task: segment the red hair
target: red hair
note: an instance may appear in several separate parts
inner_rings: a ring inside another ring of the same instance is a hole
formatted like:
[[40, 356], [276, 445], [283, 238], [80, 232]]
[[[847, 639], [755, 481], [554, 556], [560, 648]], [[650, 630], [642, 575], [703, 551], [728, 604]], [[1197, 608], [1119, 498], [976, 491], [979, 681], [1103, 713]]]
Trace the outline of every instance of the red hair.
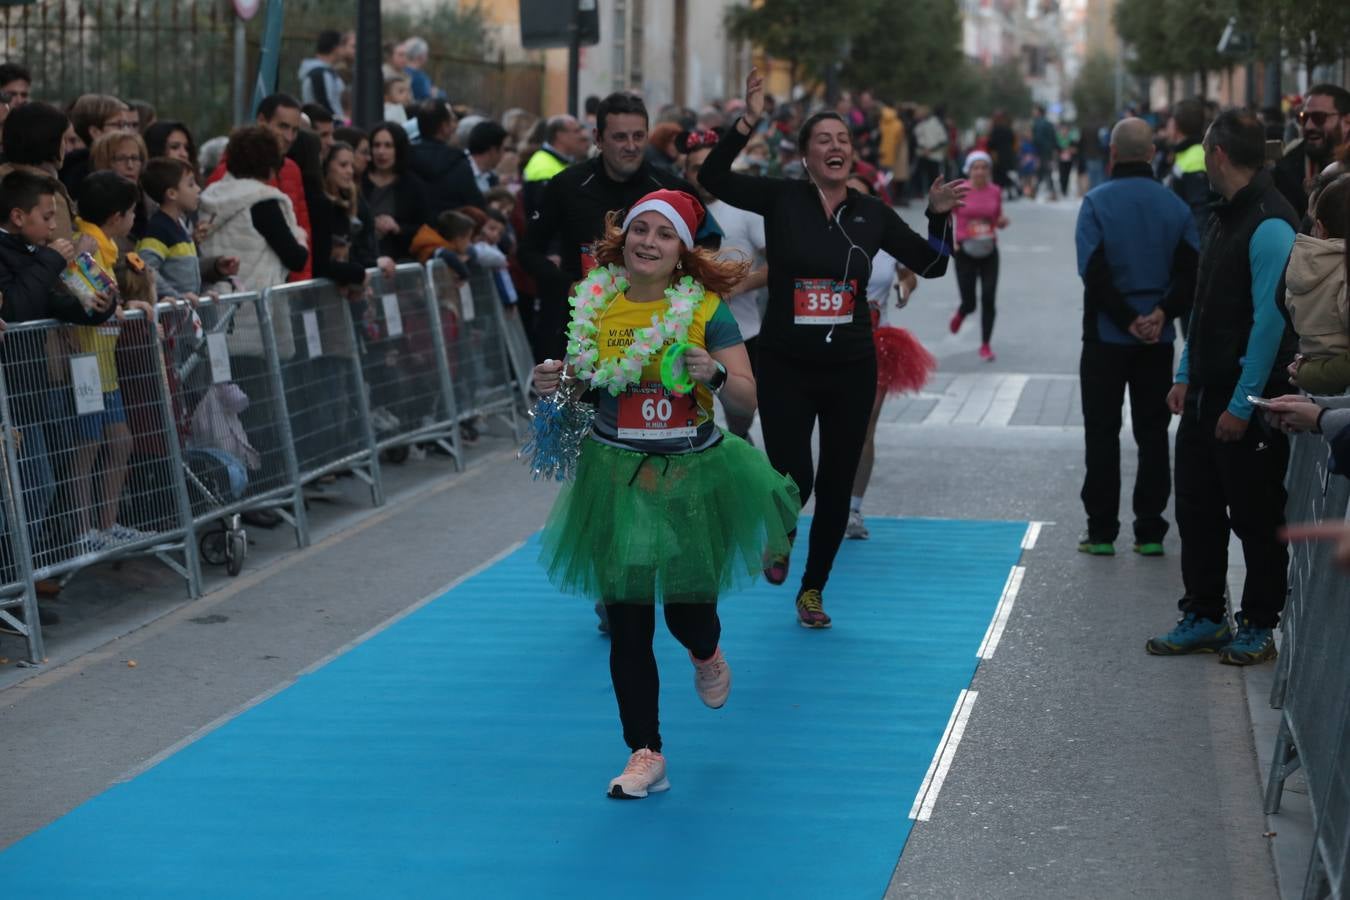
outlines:
[[[750, 269], [749, 261], [732, 260], [721, 258], [708, 248], [696, 247], [692, 249], [682, 249], [679, 262], [682, 267], [675, 275], [686, 274], [691, 276], [708, 291], [723, 297], [746, 277]], [[606, 225], [604, 237], [595, 245], [595, 258], [598, 264], [624, 266], [623, 249], [627, 233], [622, 228], [622, 211], [613, 211], [606, 215]]]

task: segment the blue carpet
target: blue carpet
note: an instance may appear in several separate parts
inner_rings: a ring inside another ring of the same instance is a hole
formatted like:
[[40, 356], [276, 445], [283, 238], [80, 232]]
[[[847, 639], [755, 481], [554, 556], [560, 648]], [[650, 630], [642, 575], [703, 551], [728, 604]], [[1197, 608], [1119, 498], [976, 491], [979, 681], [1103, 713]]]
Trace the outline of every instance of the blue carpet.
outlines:
[[111, 789], [0, 854], [0, 880], [7, 896], [54, 898], [308, 897], [603, 898], [880, 898], [910, 830], [907, 815], [955, 703], [974, 673], [977, 650], [1020, 547], [1023, 523], [873, 519], [869, 542], [845, 542], [826, 598], [835, 629], [813, 633], [794, 625], [791, 587], [758, 586], [723, 603], [724, 647], [736, 677], [728, 707], [712, 712], [698, 702], [685, 652], [659, 627], [657, 644], [664, 679], [662, 727], [673, 790], [636, 803], [606, 800], [603, 789], [626, 759], [608, 674], [606, 647], [587, 603], [556, 597], [538, 571], [534, 541], [402, 621], [134, 779]]

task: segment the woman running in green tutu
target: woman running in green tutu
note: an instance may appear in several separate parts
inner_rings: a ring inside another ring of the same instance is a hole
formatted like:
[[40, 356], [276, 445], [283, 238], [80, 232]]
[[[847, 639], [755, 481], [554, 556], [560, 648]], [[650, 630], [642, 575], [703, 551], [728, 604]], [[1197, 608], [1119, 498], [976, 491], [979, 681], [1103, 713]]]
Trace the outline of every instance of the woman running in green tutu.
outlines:
[[[713, 422], [713, 393], [731, 410], [752, 414], [756, 405], [756, 385], [735, 319], [719, 297], [745, 276], [745, 264], [723, 261], [692, 243], [705, 213], [700, 203], [687, 193], [662, 190], [643, 197], [622, 220], [612, 212], [606, 236], [594, 249], [599, 266], [573, 290], [566, 374], [588, 389], [585, 399], [595, 402], [595, 418], [577, 464], [575, 481], [563, 490], [543, 534], [542, 560], [558, 589], [601, 601], [607, 609], [611, 644], [610, 667], [625, 740], [632, 752], [624, 771], [610, 782], [607, 795], [624, 800], [669, 789], [658, 721], [659, 678], [653, 647], [656, 602], [661, 601], [670, 633], [690, 652], [697, 692], [707, 706], [718, 709], [727, 701], [732, 674], [720, 647], [719, 595], [758, 574], [764, 552], [785, 552], [800, 509], [796, 484], [774, 470], [763, 455]], [[564, 374], [564, 363], [549, 360], [533, 369], [534, 384], [542, 395], [557, 391]]]

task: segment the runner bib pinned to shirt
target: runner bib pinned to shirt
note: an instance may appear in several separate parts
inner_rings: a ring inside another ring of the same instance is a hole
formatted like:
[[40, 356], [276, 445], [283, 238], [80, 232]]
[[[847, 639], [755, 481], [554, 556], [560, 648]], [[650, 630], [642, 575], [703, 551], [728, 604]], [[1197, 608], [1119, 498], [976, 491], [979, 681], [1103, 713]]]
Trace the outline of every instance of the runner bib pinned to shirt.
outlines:
[[844, 325], [853, 322], [857, 281], [851, 280], [846, 282], [829, 279], [794, 278], [793, 300], [795, 325]]
[[694, 393], [680, 395], [668, 390], [659, 382], [641, 382], [618, 396], [617, 436], [621, 439], [636, 440], [654, 440], [697, 437], [698, 432], [698, 409]]

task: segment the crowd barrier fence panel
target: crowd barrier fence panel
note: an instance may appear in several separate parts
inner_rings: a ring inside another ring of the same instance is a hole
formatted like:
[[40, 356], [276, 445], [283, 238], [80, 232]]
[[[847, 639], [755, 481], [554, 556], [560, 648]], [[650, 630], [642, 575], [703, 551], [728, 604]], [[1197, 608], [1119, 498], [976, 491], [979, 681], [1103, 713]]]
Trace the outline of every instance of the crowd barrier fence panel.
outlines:
[[[1286, 522], [1313, 521], [1315, 507], [1323, 501], [1330, 482], [1329, 449], [1325, 441], [1294, 436], [1290, 441], [1290, 460], [1286, 474]], [[1297, 635], [1296, 626], [1301, 598], [1305, 595], [1301, 587], [1311, 571], [1311, 555], [1317, 551], [1317, 544], [1296, 542], [1289, 545], [1289, 596], [1282, 618], [1283, 623], [1280, 655], [1277, 660], [1269, 705], [1277, 709], [1282, 706]]]
[[360, 355], [362, 350], [348, 299], [332, 282], [320, 279], [271, 287], [264, 292], [263, 302], [270, 327], [262, 330], [264, 338], [273, 341], [297, 463], [299, 483], [304, 487], [330, 474], [349, 470], [369, 486], [373, 504], [380, 505], [384, 501], [378, 454]]
[[[1265, 794], [1265, 812], [1278, 813], [1286, 780], [1301, 768], [1306, 778], [1316, 837], [1304, 894], [1314, 898], [1330, 884], [1334, 896], [1339, 896], [1345, 873], [1350, 807], [1350, 788], [1345, 769], [1350, 763], [1346, 729], [1350, 726], [1350, 666], [1345, 663], [1344, 640], [1350, 633], [1350, 601], [1334, 561], [1335, 544], [1319, 541], [1291, 544], [1289, 599], [1282, 625], [1281, 674], [1272, 702], [1280, 701], [1281, 719]], [[1350, 500], [1350, 479], [1331, 474], [1328, 442], [1318, 435], [1294, 436], [1288, 480], [1290, 497], [1286, 515], [1289, 522], [1315, 522], [1344, 520]]]
[[32, 580], [59, 578], [66, 581], [91, 564], [135, 554], [152, 555], [182, 577], [192, 598], [200, 594], [200, 575], [185, 484], [179, 474], [182, 462], [175, 418], [171, 411], [163, 346], [156, 333], [158, 322], [135, 310], [98, 326], [77, 326], [49, 321], [18, 323], [7, 328], [0, 357], [9, 429], [19, 435], [13, 476], [17, 517], [25, 522]]
[[376, 430], [377, 446], [383, 451], [414, 444], [435, 442], [450, 455], [458, 468], [462, 468], [457, 412], [443, 328], [450, 326], [451, 310], [441, 311], [421, 264], [399, 264], [392, 279], [373, 269], [369, 271], [373, 293], [368, 299], [361, 331], [364, 342], [362, 358], [363, 373], [370, 393], [371, 418]]
[[534, 362], [533, 352], [520, 315], [516, 314], [504, 317], [505, 335], [511, 366], [515, 374], [516, 388], [520, 395], [522, 407], [527, 410], [531, 408], [530, 395]]
[[[4, 390], [3, 366], [0, 366], [0, 425], [3, 429], [4, 461], [0, 469], [0, 489], [3, 501], [3, 519], [0, 523], [0, 595], [0, 619], [26, 641], [28, 662], [37, 665], [45, 658], [45, 649], [34, 586], [29, 528], [21, 525], [27, 521], [23, 505], [22, 490], [16, 477], [22, 460], [29, 465], [30, 455], [26, 460], [23, 455], [29, 449], [21, 447], [22, 435], [13, 425], [7, 395]], [[12, 613], [17, 610], [22, 618], [16, 618]]]
[[247, 552], [247, 536], [238, 519], [244, 511], [274, 510], [294, 529], [298, 546], [305, 546], [305, 510], [278, 363], [272, 342], [263, 336], [267, 318], [260, 295], [255, 292], [203, 298], [195, 308], [184, 302], [159, 305], [169, 367], [168, 389], [183, 445], [184, 466], [182, 472], [191, 505], [193, 521], [203, 558], [237, 573]]
[[469, 281], [463, 282], [440, 261], [434, 260], [427, 265], [427, 278], [430, 290], [442, 310], [450, 313], [443, 318], [446, 323], [445, 345], [460, 421], [493, 414], [501, 414], [509, 418], [514, 434], [517, 430], [516, 401], [502, 322], [504, 313], [489, 271], [473, 267]]

